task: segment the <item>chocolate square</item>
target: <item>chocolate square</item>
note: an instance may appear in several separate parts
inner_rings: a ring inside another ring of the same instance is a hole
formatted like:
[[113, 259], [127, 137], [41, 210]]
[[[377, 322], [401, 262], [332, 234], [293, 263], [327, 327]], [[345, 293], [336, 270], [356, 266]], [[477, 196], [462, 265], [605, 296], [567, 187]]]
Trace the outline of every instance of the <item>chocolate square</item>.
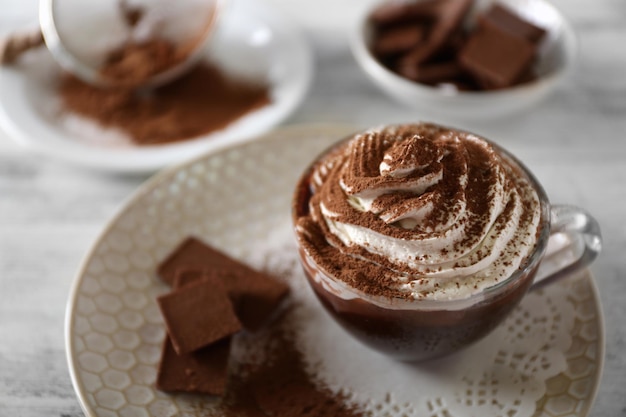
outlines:
[[464, 68], [473, 75], [478, 82], [487, 87], [494, 88], [504, 88], [514, 84], [528, 71], [534, 60], [536, 49], [531, 43], [522, 38], [496, 28], [486, 27], [480, 29], [473, 34], [460, 52], [459, 60]]
[[157, 301], [162, 313], [170, 339], [175, 350], [180, 355], [194, 351], [229, 336], [241, 330], [241, 324], [236, 315], [226, 289], [221, 280], [214, 277], [207, 277], [158, 297]]
[[540, 42], [547, 32], [544, 29], [533, 24], [519, 16], [518, 14], [504, 6], [496, 3], [490, 7], [488, 11], [478, 17], [479, 26], [486, 27], [496, 27], [502, 30], [523, 38], [532, 43], [536, 44]]
[[229, 338], [194, 352], [181, 355], [177, 354], [169, 338], [165, 339], [158, 371], [156, 385], [158, 389], [169, 392], [183, 392], [207, 394], [222, 396], [225, 392], [228, 373], [228, 360], [231, 342]]

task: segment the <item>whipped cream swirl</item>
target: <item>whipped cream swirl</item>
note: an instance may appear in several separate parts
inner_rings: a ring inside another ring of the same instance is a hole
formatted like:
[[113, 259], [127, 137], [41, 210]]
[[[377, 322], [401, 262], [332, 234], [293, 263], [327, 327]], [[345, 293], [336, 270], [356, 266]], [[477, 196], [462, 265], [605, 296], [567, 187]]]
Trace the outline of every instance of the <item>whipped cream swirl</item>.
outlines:
[[312, 196], [309, 202], [309, 216], [298, 223], [298, 230], [313, 256], [329, 270], [338, 271], [337, 278], [366, 293], [416, 299], [454, 299], [465, 298], [498, 283], [512, 274], [533, 250], [536, 243], [541, 216], [540, 199], [522, 170], [483, 139], [474, 135], [430, 124], [417, 124], [386, 127], [367, 131], [356, 136], [318, 162], [311, 177]]

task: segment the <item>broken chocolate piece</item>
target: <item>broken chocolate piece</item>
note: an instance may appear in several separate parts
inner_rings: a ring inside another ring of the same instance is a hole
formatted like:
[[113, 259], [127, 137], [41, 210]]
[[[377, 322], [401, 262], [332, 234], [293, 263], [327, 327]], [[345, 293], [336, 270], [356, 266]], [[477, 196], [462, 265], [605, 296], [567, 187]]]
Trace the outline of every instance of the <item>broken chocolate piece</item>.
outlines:
[[227, 290], [221, 280], [215, 277], [206, 277], [201, 280], [177, 289], [170, 293], [160, 296], [157, 300], [168, 331], [169, 337], [176, 352], [180, 355], [194, 351], [229, 336], [241, 330], [241, 324], [236, 315], [228, 296]]
[[496, 3], [490, 7], [490, 9], [478, 18], [479, 27], [496, 27], [502, 30], [523, 38], [534, 44], [539, 43], [547, 32], [542, 28], [537, 26], [522, 18], [518, 14], [504, 6]]
[[229, 338], [194, 352], [181, 355], [177, 354], [169, 338], [165, 339], [158, 371], [156, 385], [158, 389], [169, 392], [185, 392], [215, 395], [223, 395], [225, 391], [228, 371], [228, 360], [231, 342]]
[[532, 64], [536, 53], [536, 48], [526, 40], [494, 27], [486, 27], [478, 30], [470, 37], [467, 43], [460, 53], [459, 60], [463, 67], [472, 74], [481, 85], [490, 88], [504, 88], [514, 85], [528, 71]]

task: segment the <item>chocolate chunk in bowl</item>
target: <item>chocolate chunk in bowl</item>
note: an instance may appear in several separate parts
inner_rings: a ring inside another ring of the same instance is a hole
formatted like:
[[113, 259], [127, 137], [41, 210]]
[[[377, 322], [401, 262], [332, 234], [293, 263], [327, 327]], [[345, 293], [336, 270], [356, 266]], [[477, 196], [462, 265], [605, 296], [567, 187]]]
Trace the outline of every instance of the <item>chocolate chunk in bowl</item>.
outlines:
[[525, 39], [534, 44], [538, 44], [543, 39], [546, 34], [545, 30], [524, 19], [518, 14], [501, 4], [495, 3], [485, 12], [478, 17], [478, 25], [481, 27], [495, 27], [509, 32]]
[[525, 79], [524, 75], [530, 72], [536, 53], [536, 47], [519, 36], [512, 35], [506, 31], [494, 26], [482, 28], [469, 37], [466, 44], [460, 52], [458, 58], [462, 67], [477, 79], [477, 84], [482, 86], [486, 89], [508, 88]]

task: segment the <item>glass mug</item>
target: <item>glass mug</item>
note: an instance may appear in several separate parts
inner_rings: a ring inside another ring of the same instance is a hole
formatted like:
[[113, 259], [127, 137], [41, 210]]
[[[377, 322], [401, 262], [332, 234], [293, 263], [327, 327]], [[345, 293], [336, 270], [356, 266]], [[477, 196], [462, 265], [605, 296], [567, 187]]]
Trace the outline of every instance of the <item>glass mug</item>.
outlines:
[[[417, 361], [440, 357], [457, 351], [487, 335], [517, 306], [527, 292], [554, 282], [590, 264], [601, 251], [601, 233], [597, 221], [582, 209], [565, 205], [551, 205], [543, 188], [531, 172], [523, 164], [507, 151], [492, 142], [487, 141], [504, 158], [526, 176], [539, 197], [541, 208], [540, 231], [534, 250], [511, 276], [480, 292], [463, 299], [443, 300], [396, 300], [392, 303], [368, 295], [335, 277], [318, 264], [299, 241], [300, 237], [296, 229], [300, 259], [308, 282], [322, 305], [343, 328], [366, 345], [378, 351], [400, 360]], [[332, 146], [315, 159], [297, 183], [292, 206], [292, 214], [294, 225], [300, 217], [309, 214], [308, 206], [312, 193], [310, 185], [314, 167], [327, 155], [353, 137], [353, 135]]]

